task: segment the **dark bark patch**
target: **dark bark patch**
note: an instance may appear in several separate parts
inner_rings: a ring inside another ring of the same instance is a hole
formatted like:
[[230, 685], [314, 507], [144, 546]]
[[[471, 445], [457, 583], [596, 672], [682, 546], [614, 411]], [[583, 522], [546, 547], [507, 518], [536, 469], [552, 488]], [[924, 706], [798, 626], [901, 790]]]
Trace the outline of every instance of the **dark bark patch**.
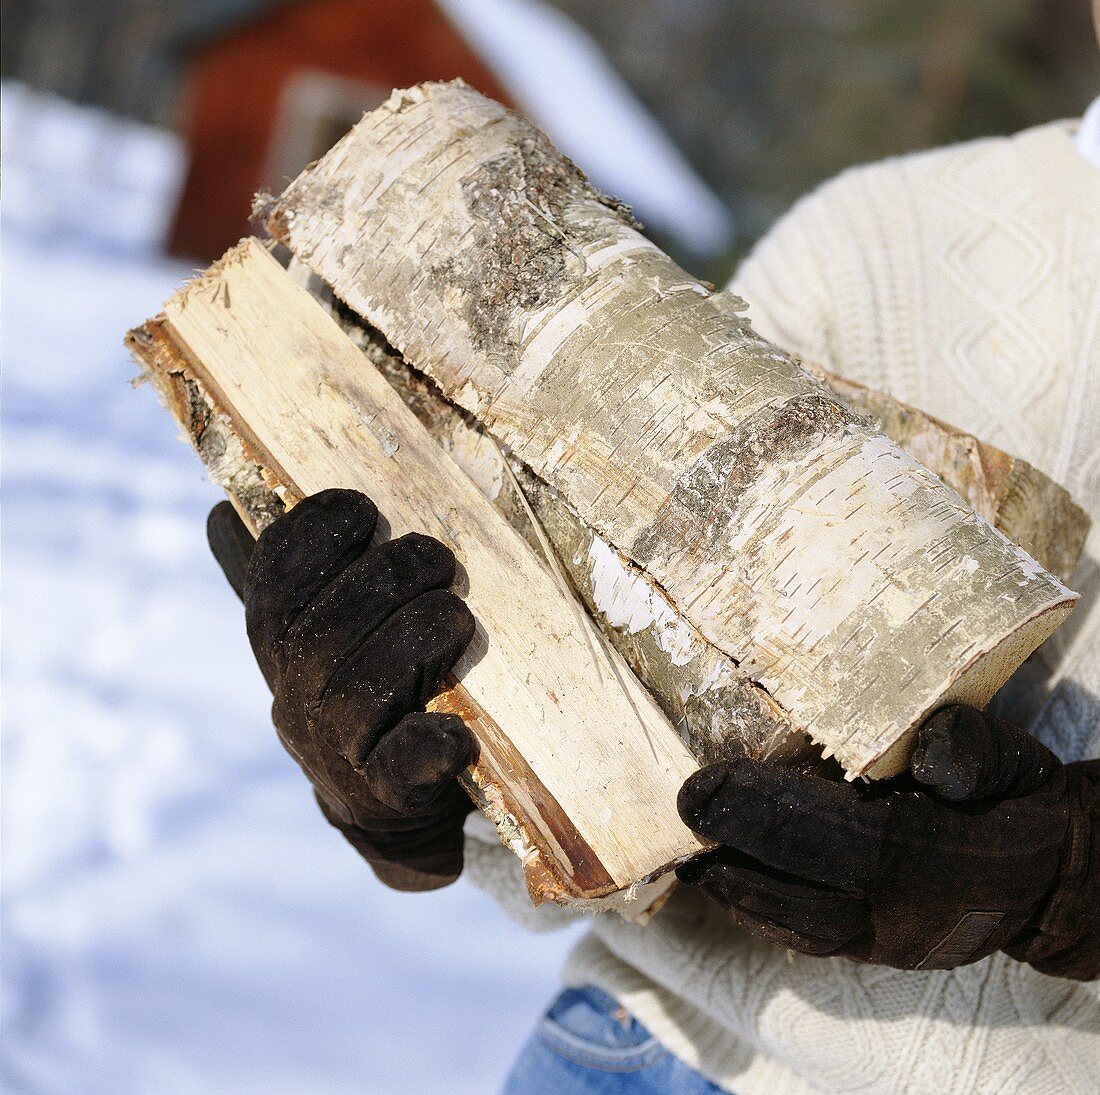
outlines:
[[680, 476], [649, 528], [638, 537], [631, 555], [640, 565], [648, 566], [656, 559], [684, 555], [702, 557], [721, 549], [739, 518], [739, 498], [767, 466], [795, 461], [825, 436], [837, 434], [862, 419], [828, 396], [814, 394], [795, 397], [779, 406], [767, 407], [713, 444]]
[[511, 372], [519, 360], [518, 338], [522, 315], [553, 304], [586, 277], [586, 262], [579, 248], [585, 240], [575, 225], [566, 224], [565, 211], [572, 204], [598, 201], [627, 223], [638, 227], [627, 207], [599, 193], [575, 164], [558, 152], [541, 132], [530, 128], [497, 158], [477, 166], [461, 182], [467, 208], [479, 226], [456, 256], [433, 267], [433, 274], [462, 291], [464, 317], [475, 346], [504, 371]]

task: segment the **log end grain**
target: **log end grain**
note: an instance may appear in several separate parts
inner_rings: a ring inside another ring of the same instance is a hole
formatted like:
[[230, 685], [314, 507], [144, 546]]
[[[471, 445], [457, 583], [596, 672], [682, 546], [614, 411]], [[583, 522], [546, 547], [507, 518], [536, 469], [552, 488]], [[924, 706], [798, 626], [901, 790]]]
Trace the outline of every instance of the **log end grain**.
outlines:
[[[1074, 607], [1074, 600], [1062, 600], [1037, 613], [1032, 619], [1003, 638], [989, 649], [977, 655], [961, 669], [929, 714], [945, 706], [963, 704], [982, 709], [1010, 676], [1066, 619]], [[864, 762], [862, 753], [859, 765], [845, 766], [848, 778], [864, 777], [872, 779], [888, 778], [907, 771], [917, 727], [889, 743], [881, 753]], [[837, 753], [842, 763], [845, 759]]]

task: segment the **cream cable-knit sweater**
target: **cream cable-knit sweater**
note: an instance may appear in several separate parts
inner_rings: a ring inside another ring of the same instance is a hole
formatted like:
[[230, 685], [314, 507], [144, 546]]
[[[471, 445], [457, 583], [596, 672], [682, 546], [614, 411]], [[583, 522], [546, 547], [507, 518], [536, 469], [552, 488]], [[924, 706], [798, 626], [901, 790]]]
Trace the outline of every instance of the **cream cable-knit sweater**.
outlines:
[[[732, 288], [749, 302], [751, 321], [762, 334], [803, 357], [893, 394], [1023, 457], [1068, 487], [1096, 522], [1073, 586], [1084, 595], [1070, 622], [1043, 650], [1022, 688], [1006, 690], [1000, 713], [1029, 727], [1067, 760], [1100, 756], [1100, 171], [1074, 150], [1069, 123], [1054, 123], [1005, 139], [987, 139], [848, 171], [797, 204], [758, 246], [735, 276]], [[910, 972], [792, 954], [751, 938], [696, 892], [682, 887], [647, 927], [632, 926], [611, 915], [597, 916], [567, 962], [566, 981], [598, 984], [620, 1000], [676, 1055], [721, 1086], [735, 1092], [1100, 1092], [1100, 988], [1049, 978], [1000, 954], [954, 971]], [[474, 823], [467, 832], [467, 875], [533, 928], [550, 928], [569, 916], [560, 909], [529, 909], [513, 857]]]

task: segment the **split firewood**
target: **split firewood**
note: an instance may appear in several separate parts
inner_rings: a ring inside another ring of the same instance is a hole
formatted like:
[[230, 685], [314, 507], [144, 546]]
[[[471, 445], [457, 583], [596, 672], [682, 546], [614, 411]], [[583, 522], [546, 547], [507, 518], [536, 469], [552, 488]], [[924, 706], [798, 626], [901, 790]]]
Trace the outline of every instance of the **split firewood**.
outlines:
[[581, 903], [635, 888], [699, 852], [703, 843], [682, 824], [675, 810], [676, 789], [699, 765], [653, 700], [527, 545], [432, 438], [339, 327], [256, 241], [245, 241], [165, 304], [165, 314], [129, 334], [128, 343], [217, 477], [254, 529], [303, 497], [333, 485], [364, 490], [375, 500], [394, 537], [414, 530], [444, 539], [459, 559], [466, 600], [478, 620], [478, 632], [456, 670], [459, 679], [432, 706], [460, 714], [478, 737], [481, 755], [470, 777], [476, 797], [523, 863], [532, 899]]
[[475, 418], [636, 572], [662, 591], [684, 622], [727, 657], [852, 775], [886, 776], [904, 768], [914, 729], [935, 708], [956, 700], [980, 706], [1067, 615], [1075, 596], [909, 455], [836, 399], [787, 355], [758, 337], [722, 294], [689, 276], [640, 233], [626, 210], [603, 196], [526, 121], [459, 83], [398, 91], [290, 186], [268, 211], [268, 227], [348, 308], [372, 325], [449, 399]]
[[[1022, 463], [893, 401], [850, 409], [840, 380], [829, 390], [752, 332], [729, 298], [680, 272], [527, 123], [460, 85], [430, 85], [391, 97], [270, 208], [271, 226], [329, 301], [328, 315], [255, 243], [244, 244], [167, 304], [166, 314], [131, 333], [130, 343], [212, 472], [256, 530], [305, 494], [330, 486], [357, 486], [373, 496], [397, 533], [416, 528], [449, 542], [463, 564], [481, 637], [436, 705], [467, 717], [483, 748], [473, 779], [480, 802], [523, 861], [532, 897], [573, 903], [630, 892], [702, 847], [675, 817], [675, 791], [697, 764], [742, 748], [758, 756], [805, 752], [811, 741], [836, 754], [850, 775], [887, 775], [903, 766], [912, 730], [930, 710], [955, 699], [980, 705], [1067, 613], [1074, 595], [991, 525], [1012, 526], [1047, 563], [1068, 574], [1083, 525], [1066, 493]], [[628, 666], [582, 621], [555, 571], [572, 583]], [[969, 504], [867, 421], [868, 412], [966, 497]]]

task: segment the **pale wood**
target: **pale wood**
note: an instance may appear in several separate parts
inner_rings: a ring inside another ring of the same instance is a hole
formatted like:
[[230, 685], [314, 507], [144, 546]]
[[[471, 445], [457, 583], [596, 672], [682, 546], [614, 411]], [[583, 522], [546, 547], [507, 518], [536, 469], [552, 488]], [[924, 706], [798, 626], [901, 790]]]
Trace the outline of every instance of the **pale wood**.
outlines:
[[[713, 759], [738, 748], [760, 757], [797, 753], [800, 740], [782, 711], [729, 661], [660, 603], [660, 591], [645, 584], [645, 575], [618, 566], [601, 543], [540, 483], [513, 461], [529, 502], [590, 609], [701, 759]], [[217, 482], [224, 486], [253, 531], [261, 529], [301, 496], [299, 489], [264, 470], [230, 427], [229, 419], [212, 408], [174, 331], [161, 318], [131, 333], [130, 345]], [[477, 423], [468, 419], [371, 332], [327, 303], [332, 315], [366, 353], [365, 370], [378, 369], [427, 430], [492, 503], [539, 550], [539, 543], [503, 465], [503, 455]], [[930, 429], [961, 436], [964, 454], [977, 445], [983, 454], [974, 471], [959, 471], [961, 458], [949, 443], [923, 444], [922, 454], [933, 470], [966, 494], [971, 503], [994, 523], [1003, 518], [1005, 492], [994, 473], [986, 485], [979, 467], [1005, 468], [1012, 458], [883, 395], [826, 375], [826, 382], [865, 413], [874, 413], [899, 441], [920, 437]], [[562, 887], [554, 868], [515, 814], [503, 806], [508, 782], [483, 770], [479, 773], [481, 805], [496, 819], [506, 840], [525, 861], [527, 877], [536, 900], [550, 896], [572, 904], [610, 910], [644, 921], [666, 896], [670, 877], [595, 901]], [[1078, 511], [1062, 498], [1065, 492], [1031, 469], [1037, 483], [1015, 524], [1027, 527], [1067, 506], [1072, 518]], [[469, 702], [459, 688], [443, 706], [468, 712]], [[371, 477], [404, 470], [389, 461], [373, 465]]]
[[923, 466], [842, 404], [784, 353], [757, 337], [729, 300], [679, 269], [524, 121], [457, 82], [398, 91], [296, 181], [268, 212], [272, 232], [451, 399], [481, 422], [632, 568], [645, 573], [689, 624], [770, 695], [795, 728], [809, 733], [852, 774], [889, 775], [904, 768], [913, 730], [936, 707], [955, 700], [981, 705], [1066, 616], [1076, 596], [980, 517]]
[[478, 621], [478, 635], [456, 670], [457, 680], [432, 706], [461, 714], [479, 738], [482, 754], [473, 774], [483, 807], [522, 860], [532, 899], [578, 903], [616, 893], [667, 871], [703, 847], [676, 814], [675, 799], [683, 780], [699, 766], [657, 706], [618, 656], [579, 624], [583, 618], [521, 537], [505, 523], [320, 306], [254, 241], [245, 241], [165, 304], [165, 316], [130, 334], [129, 344], [165, 393], [170, 407], [256, 526], [276, 510], [275, 489], [287, 503], [331, 486], [354, 487], [372, 495], [394, 536], [413, 530], [436, 536], [453, 548], [461, 564], [465, 597]]
[[[742, 749], [758, 756], [808, 756], [806, 729], [726, 650], [711, 641], [648, 571], [580, 517], [567, 496], [520, 459], [516, 449], [506, 458], [479, 418], [465, 412], [345, 310], [333, 313], [421, 423], [533, 549], [528, 559], [561, 598], [536, 556], [544, 538], [607, 635], [671, 719], [697, 759], [709, 761]], [[476, 774], [479, 801], [507, 842], [522, 857], [532, 897], [647, 913], [667, 894], [668, 874], [641, 888], [638, 901], [631, 883], [664, 870], [674, 859], [645, 874], [612, 876], [575, 819], [528, 769], [529, 758], [477, 701], [461, 686], [446, 691], [438, 706], [463, 714], [483, 740], [483, 761]], [[862, 415], [871, 415], [885, 432], [958, 491], [992, 524], [1029, 544], [1042, 561], [1068, 574], [1083, 539], [1080, 513], [1062, 490], [1030, 467], [885, 396], [826, 375], [829, 390]], [[254, 529], [262, 527], [304, 492], [256, 436], [246, 417], [233, 411], [234, 387], [222, 391], [173, 322], [157, 319], [132, 334], [130, 342], [208, 466]], [[374, 453], [341, 449], [340, 459], [369, 460], [369, 492], [379, 499], [378, 481], [404, 497], [406, 471], [397, 434], [371, 411], [358, 425], [374, 436]], [[977, 661], [965, 683], [974, 696], [992, 689], [1008, 667], [1025, 656], [1036, 632], [1019, 627], [1000, 643], [1000, 659]], [[604, 768], [605, 740], [594, 720], [590, 693], [573, 755]], [[278, 346], [266, 345], [269, 368], [295, 340], [279, 334], [287, 312], [276, 306], [279, 319], [266, 321]], [[214, 303], [194, 322], [217, 342], [226, 336], [225, 318]], [[356, 388], [375, 371], [353, 351], [339, 360]], [[425, 518], [423, 493], [414, 492], [407, 527], [432, 530], [431, 515]], [[217, 268], [202, 280], [235, 306], [239, 294]], [[864, 771], [879, 775], [901, 762], [902, 750], [888, 751]], [[744, 329], [727, 294], [710, 294], [739, 332]], [[627, 844], [654, 819], [641, 815], [621, 831]], [[528, 603], [526, 591], [500, 587], [496, 591], [521, 606]], [[284, 231], [291, 215], [282, 206], [275, 208], [275, 225]], [[670, 804], [683, 772], [662, 785]], [[455, 258], [432, 252], [430, 262], [445, 269]], [[280, 433], [295, 416], [270, 421], [264, 425]], [[490, 331], [507, 351], [508, 337], [489, 323]], [[636, 720], [625, 728], [636, 736], [647, 732]], [[529, 514], [542, 526], [536, 536]], [[642, 770], [653, 761], [641, 756]]]

